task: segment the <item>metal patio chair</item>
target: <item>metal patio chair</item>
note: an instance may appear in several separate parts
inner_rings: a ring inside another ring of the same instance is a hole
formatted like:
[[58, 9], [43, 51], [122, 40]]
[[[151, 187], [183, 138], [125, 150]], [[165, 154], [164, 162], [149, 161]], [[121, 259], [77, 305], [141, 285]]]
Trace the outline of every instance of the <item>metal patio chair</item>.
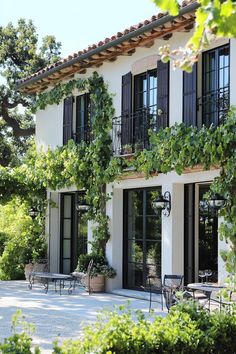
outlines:
[[165, 300], [167, 309], [169, 312], [170, 307], [178, 303], [178, 299], [176, 296], [176, 292], [179, 291], [183, 291], [184, 287], [183, 286], [184, 276], [182, 275], [177, 275], [171, 274], [173, 275], [164, 275], [163, 286], [162, 284], [163, 293]]
[[145, 289], [143, 290], [149, 293], [149, 313], [151, 310], [151, 306], [153, 299], [153, 295], [160, 295], [160, 301], [162, 308], [162, 312], [163, 310], [163, 292], [162, 281], [160, 277], [152, 276], [148, 276], [148, 285], [141, 288]]

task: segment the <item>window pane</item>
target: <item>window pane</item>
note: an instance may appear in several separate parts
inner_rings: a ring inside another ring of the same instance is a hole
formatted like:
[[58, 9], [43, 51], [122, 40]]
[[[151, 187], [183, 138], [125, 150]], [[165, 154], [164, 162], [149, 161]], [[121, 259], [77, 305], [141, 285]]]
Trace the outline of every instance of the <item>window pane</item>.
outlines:
[[63, 262], [63, 273], [65, 274], [69, 274], [70, 272], [70, 259], [64, 259]]
[[142, 239], [143, 231], [143, 217], [141, 216], [129, 216], [128, 219], [128, 234], [129, 239], [135, 238], [136, 239]]
[[63, 228], [63, 238], [71, 238], [71, 220], [66, 220], [65, 218], [63, 225], [64, 223]]
[[151, 264], [155, 265], [159, 267], [160, 267], [161, 263], [161, 242], [156, 242], [148, 241], [146, 244], [147, 258], [146, 262], [148, 265]]
[[71, 240], [63, 240], [63, 258], [70, 258], [71, 256]]
[[150, 239], [160, 240], [161, 238], [161, 214], [158, 218], [158, 215], [153, 215], [155, 216], [150, 216], [146, 218], [146, 238], [147, 240]]
[[71, 218], [71, 195], [64, 195], [64, 218]]
[[130, 262], [143, 263], [143, 242], [141, 241], [135, 241], [131, 240], [133, 241], [128, 241], [128, 246], [129, 256], [128, 261]]
[[135, 191], [129, 191], [128, 196], [128, 209], [129, 215], [142, 215], [143, 213], [142, 197], [143, 193], [142, 190], [139, 190]]
[[138, 287], [142, 286], [143, 282], [143, 264], [128, 263], [128, 283], [130, 288]]

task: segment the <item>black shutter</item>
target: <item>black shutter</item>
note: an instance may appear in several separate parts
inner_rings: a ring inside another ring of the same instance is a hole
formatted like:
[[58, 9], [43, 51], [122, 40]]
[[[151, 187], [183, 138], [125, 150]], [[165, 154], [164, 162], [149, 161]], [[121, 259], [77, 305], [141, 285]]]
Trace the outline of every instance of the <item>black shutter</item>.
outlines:
[[133, 132], [131, 115], [132, 111], [132, 76], [131, 72], [130, 72], [123, 76], [122, 77], [122, 95], [121, 116], [122, 114], [121, 122], [122, 126], [121, 135], [121, 145], [123, 146], [127, 144], [132, 144], [132, 142]]
[[64, 100], [63, 122], [63, 145], [67, 143], [68, 141], [68, 140], [72, 139], [73, 133], [73, 97], [69, 97]]
[[87, 93], [76, 97], [76, 142], [79, 143], [83, 141], [88, 142], [90, 141], [91, 125], [91, 123], [89, 119], [89, 94]]
[[157, 114], [158, 112], [157, 121], [157, 128], [164, 128], [168, 126], [169, 124], [169, 61], [168, 63], [164, 63], [160, 60], [158, 60], [157, 65]]
[[197, 126], [197, 64], [195, 63], [193, 67], [193, 69], [191, 73], [183, 72], [183, 121], [186, 125], [187, 126]]

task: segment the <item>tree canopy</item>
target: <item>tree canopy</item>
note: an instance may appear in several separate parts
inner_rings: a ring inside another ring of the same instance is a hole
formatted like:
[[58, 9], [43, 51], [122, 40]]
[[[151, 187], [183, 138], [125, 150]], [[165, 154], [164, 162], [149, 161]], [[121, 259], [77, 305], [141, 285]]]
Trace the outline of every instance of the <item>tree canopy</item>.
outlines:
[[0, 165], [4, 166], [17, 164], [19, 158], [28, 146], [29, 138], [35, 133], [34, 120], [30, 108], [34, 101], [34, 97], [23, 95], [15, 89], [16, 82], [25, 77], [56, 61], [60, 58], [60, 53], [61, 43], [56, 41], [55, 37], [49, 35], [43, 38], [40, 46], [35, 26], [31, 20], [27, 21], [21, 18], [15, 27], [11, 22], [6, 27], [0, 26], [0, 74], [2, 78], [0, 78]]

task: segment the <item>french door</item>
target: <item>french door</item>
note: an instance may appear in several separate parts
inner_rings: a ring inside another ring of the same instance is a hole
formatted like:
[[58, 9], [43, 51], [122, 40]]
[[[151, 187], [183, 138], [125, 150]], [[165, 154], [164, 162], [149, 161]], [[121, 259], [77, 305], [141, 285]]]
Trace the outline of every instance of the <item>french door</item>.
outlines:
[[75, 207], [78, 197], [78, 193], [62, 193], [61, 196], [61, 236], [60, 259], [60, 272], [64, 274], [68, 274], [73, 271], [76, 267], [78, 262], [78, 257], [82, 254], [87, 254], [87, 222], [85, 219], [83, 214], [77, 212]]
[[160, 187], [154, 188], [124, 190], [124, 223], [123, 227], [124, 247], [123, 258], [124, 262], [123, 281], [124, 288], [142, 289], [140, 288], [147, 285], [147, 277], [151, 275], [154, 276], [161, 276], [161, 214], [155, 214], [151, 204], [153, 200], [161, 191]]
[[184, 231], [184, 275], [186, 284], [199, 280], [198, 274], [200, 269], [201, 270], [211, 269], [212, 273], [210, 280], [217, 281], [218, 277], [218, 217], [204, 203], [200, 202], [204, 200], [204, 194], [209, 191], [210, 184], [185, 184]]

